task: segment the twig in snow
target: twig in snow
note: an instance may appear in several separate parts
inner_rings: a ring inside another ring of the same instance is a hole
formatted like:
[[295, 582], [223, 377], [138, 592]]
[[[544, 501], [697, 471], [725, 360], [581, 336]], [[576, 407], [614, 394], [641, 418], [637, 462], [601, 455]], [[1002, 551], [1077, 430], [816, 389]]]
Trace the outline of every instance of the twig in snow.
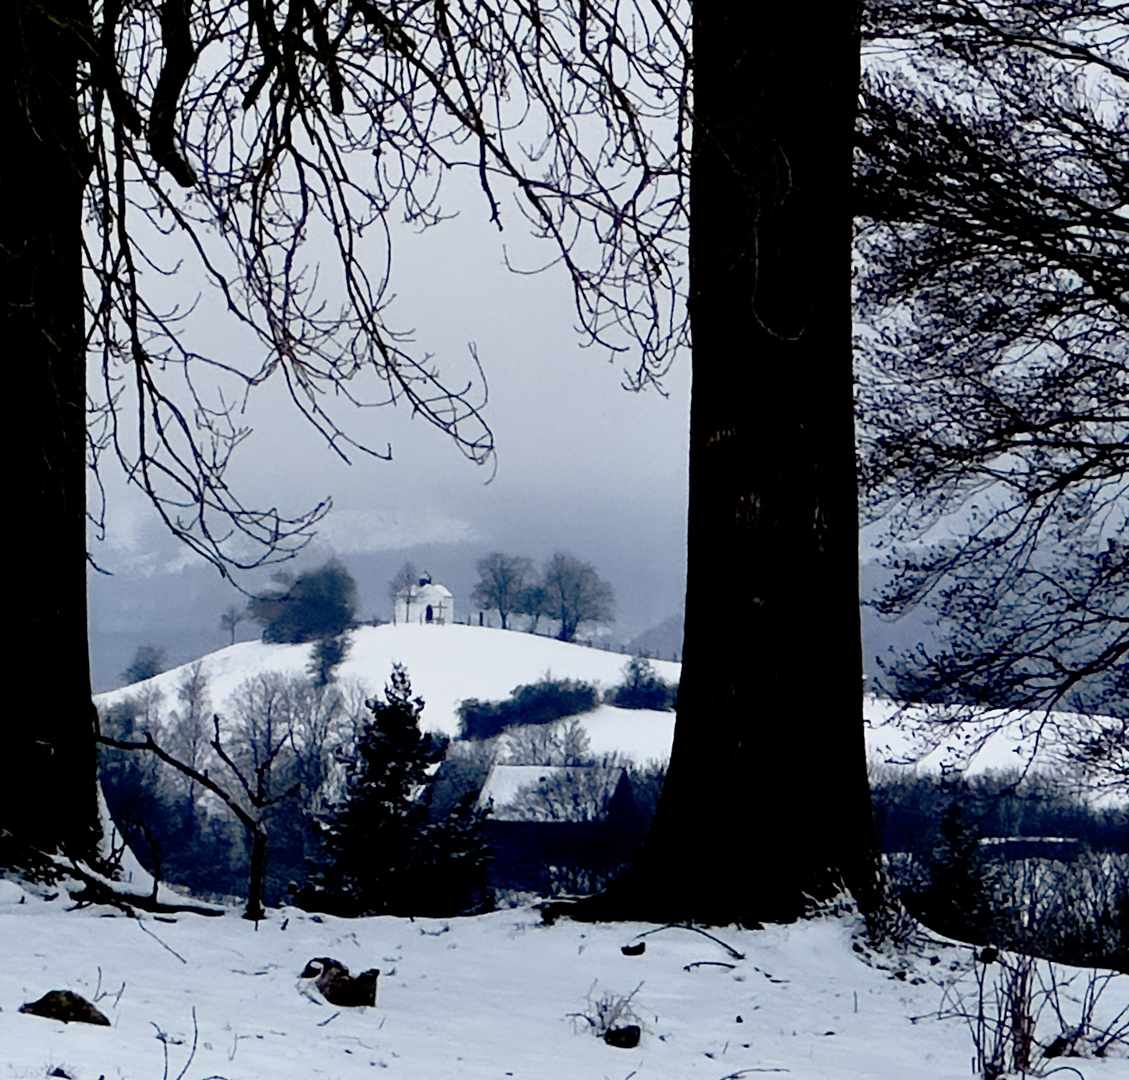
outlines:
[[719, 1080], [736, 1080], [750, 1073], [786, 1073], [790, 1072], [790, 1068], [780, 1067], [750, 1067], [727, 1075]]
[[318, 1027], [324, 1027], [340, 1015], [340, 1011], [333, 1014], [325, 1020], [317, 1024]]
[[731, 963], [718, 961], [700, 961], [693, 962], [684, 966], [683, 970], [688, 972], [697, 967], [704, 966], [717, 966], [732, 970], [737, 966]]
[[247, 1039], [253, 1037], [248, 1035], [240, 1036], [237, 1031], [233, 1033], [233, 1042], [231, 1050], [229, 1054], [229, 1061], [233, 1061], [236, 1054], [239, 1042], [241, 1038]]
[[741, 953], [724, 941], [700, 928], [688, 923], [683, 927], [698, 933], [721, 946], [730, 956], [736, 960], [741, 961], [745, 959], [745, 955]]
[[162, 1044], [164, 1059], [163, 1080], [167, 1080], [168, 1074], [168, 1040], [167, 1035], [154, 1021], [149, 1022], [155, 1029], [157, 1033], [156, 1037]]
[[194, 1058], [197, 1049], [198, 1039], [198, 1027], [195, 1006], [192, 1006], [193, 1033], [193, 1040], [191, 1049], [188, 1057], [183, 1067], [176, 1077], [176, 1080], [182, 1080], [187, 1072]]
[[160, 940], [155, 933], [150, 930], [145, 923], [141, 922], [141, 915], [133, 915], [134, 919], [137, 920], [138, 926], [150, 936], [160, 947], [169, 951], [183, 964], [189, 963], [184, 957], [171, 946]]
[[650, 934], [673, 928], [685, 929], [698, 933], [719, 945], [735, 960], [742, 961], [746, 959], [745, 955], [739, 952], [731, 946], [717, 937], [690, 923], [672, 923], [636, 934], [639, 939]]
[[[183, 1080], [196, 1054], [198, 1043], [198, 1026], [195, 1007], [192, 1007], [193, 1036], [192, 1045], [188, 1056], [182, 1068], [174, 1080]], [[164, 1062], [162, 1080], [168, 1080], [169, 1070], [169, 1059], [168, 1048], [170, 1041], [181, 1044], [178, 1040], [170, 1040], [167, 1033], [160, 1028], [155, 1022], [149, 1021], [157, 1033], [156, 1038], [162, 1043]], [[222, 1078], [208, 1078], [208, 1080], [222, 1080]]]
[[[105, 998], [110, 996], [110, 991], [101, 991], [102, 977], [102, 970], [99, 964], [97, 968], [98, 975], [97, 982], [93, 997], [93, 1002], [97, 1003]], [[119, 989], [114, 997], [114, 1007], [116, 1008], [127, 984], [123, 981]]]

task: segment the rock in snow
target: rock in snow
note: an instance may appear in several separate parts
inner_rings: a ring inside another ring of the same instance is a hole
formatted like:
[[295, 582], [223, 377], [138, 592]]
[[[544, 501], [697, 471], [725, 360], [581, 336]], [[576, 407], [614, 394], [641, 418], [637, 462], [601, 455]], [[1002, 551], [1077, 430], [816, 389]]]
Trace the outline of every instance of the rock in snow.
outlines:
[[310, 959], [301, 975], [302, 980], [311, 980], [323, 997], [331, 1004], [346, 1007], [375, 1006], [376, 1002], [376, 985], [380, 973], [378, 969], [369, 969], [354, 977], [349, 975], [349, 969], [339, 961], [326, 957]]
[[74, 1022], [105, 1026], [110, 1026], [110, 1022], [95, 1006], [79, 995], [69, 990], [57, 990], [49, 992], [38, 1000], [21, 1006], [19, 1012], [70, 1023]]

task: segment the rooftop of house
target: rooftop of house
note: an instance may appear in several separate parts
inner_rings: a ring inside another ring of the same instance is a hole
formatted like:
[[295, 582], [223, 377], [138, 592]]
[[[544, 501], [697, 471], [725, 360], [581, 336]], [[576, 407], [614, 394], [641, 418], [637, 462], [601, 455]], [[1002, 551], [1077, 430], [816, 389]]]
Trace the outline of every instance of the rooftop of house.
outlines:
[[401, 588], [397, 593], [397, 597], [406, 597], [410, 592], [412, 603], [417, 603], [422, 599], [432, 596], [443, 598], [451, 598], [453, 594], [444, 586], [423, 578], [418, 585], [406, 586]]
[[491, 807], [491, 820], [510, 822], [592, 822], [605, 820], [625, 771], [622, 767], [579, 766], [493, 765], [476, 802], [479, 808]]

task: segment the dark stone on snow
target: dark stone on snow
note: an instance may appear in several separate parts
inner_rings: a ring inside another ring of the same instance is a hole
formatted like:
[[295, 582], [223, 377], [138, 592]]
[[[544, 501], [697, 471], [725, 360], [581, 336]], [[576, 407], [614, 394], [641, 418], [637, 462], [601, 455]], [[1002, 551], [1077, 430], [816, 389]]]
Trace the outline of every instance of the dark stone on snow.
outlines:
[[67, 990], [46, 993], [40, 1000], [20, 1006], [20, 1012], [66, 1022], [78, 1022], [110, 1027], [110, 1022], [96, 1007], [74, 992]]
[[644, 941], [633, 945], [626, 945], [621, 947], [621, 953], [626, 956], [634, 956], [641, 955], [645, 952], [646, 944]]
[[1061, 1034], [1053, 1039], [1044, 1051], [1043, 1056], [1048, 1059], [1062, 1056], [1072, 1043]]
[[641, 1028], [637, 1025], [628, 1025], [623, 1027], [609, 1029], [604, 1036], [604, 1040], [608, 1045], [620, 1048], [633, 1048], [638, 1045], [641, 1037]]
[[378, 969], [369, 969], [354, 977], [349, 975], [348, 967], [338, 961], [326, 956], [310, 960], [301, 974], [301, 978], [313, 980], [319, 992], [329, 1003], [342, 1007], [375, 1006], [377, 980], [380, 973]]

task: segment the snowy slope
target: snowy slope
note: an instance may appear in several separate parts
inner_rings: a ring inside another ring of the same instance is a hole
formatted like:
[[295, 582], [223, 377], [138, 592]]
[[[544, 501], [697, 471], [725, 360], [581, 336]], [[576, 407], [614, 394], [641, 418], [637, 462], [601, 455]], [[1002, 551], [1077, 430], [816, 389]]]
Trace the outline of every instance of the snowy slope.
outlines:
[[[960, 770], [971, 776], [991, 771], [1024, 771], [1030, 768], [1059, 774], [1064, 768], [1062, 751], [1066, 740], [1101, 726], [1103, 718], [1064, 712], [1051, 713], [944, 706], [916, 706], [903, 708], [889, 699], [868, 697], [865, 704], [868, 751], [873, 759], [927, 771]], [[1109, 791], [1103, 798], [1112, 802], [1124, 802], [1125, 792]], [[1086, 784], [1086, 777], [1078, 776], [1079, 783]]]
[[[546, 674], [587, 681], [606, 688], [621, 684], [627, 656], [520, 632], [465, 626], [385, 625], [358, 629], [352, 635], [352, 645], [336, 676], [341, 682], [358, 681], [368, 694], [382, 693], [395, 662], [403, 663], [410, 676], [414, 693], [425, 699], [423, 726], [452, 735], [458, 731], [457, 706], [463, 699], [502, 700], [519, 684], [535, 682]], [[309, 661], [310, 645], [274, 645], [248, 641], [202, 657], [213, 707], [222, 711], [224, 702], [245, 678], [266, 670], [301, 675]], [[625, 749], [640, 761], [668, 756], [673, 733], [673, 714], [602, 707], [585, 718], [596, 754]], [[176, 706], [176, 689], [184, 675], [184, 667], [170, 670], [144, 683], [99, 695], [94, 701], [104, 708], [144, 688], [156, 689], [162, 694], [162, 713]], [[654, 670], [672, 684], [679, 679], [680, 665], [667, 661], [653, 661]]]
[[[952, 1080], [968, 1076], [973, 1048], [965, 1021], [947, 1013], [974, 988], [968, 949], [935, 944], [914, 959], [887, 958], [886, 967], [910, 966], [903, 980], [862, 960], [852, 947], [852, 920], [828, 919], [759, 931], [724, 929], [716, 933], [745, 959], [688, 930], [634, 925], [543, 925], [527, 908], [444, 922], [380, 918], [345, 921], [288, 910], [274, 913], [258, 929], [231, 912], [222, 918], [130, 919], [107, 909], [69, 910], [65, 893], [51, 903], [0, 880], [0, 1080], [67, 1074], [75, 1080], [347, 1080], [388, 1070], [409, 1080], [455, 1077], [543, 1080], [730, 1080], [777, 1072], [794, 1080]], [[384, 627], [359, 630], [341, 675], [378, 692], [396, 660], [407, 666], [431, 727], [454, 732], [459, 699], [497, 699], [546, 673], [616, 685], [626, 657], [522, 634], [472, 627]], [[641, 760], [665, 756], [673, 731], [673, 715], [600, 708], [584, 718], [595, 751], [624, 750]], [[336, 1010], [299, 993], [297, 976], [309, 958], [329, 955], [357, 970], [382, 968], [376, 1009]], [[309, 647], [249, 643], [202, 658], [216, 708], [247, 676], [266, 670], [301, 673]], [[631, 1003], [644, 1032], [638, 1049], [618, 1050], [593, 1037], [583, 1016], [605, 994], [628, 995], [639, 986]], [[71, 989], [95, 999], [112, 1024], [107, 1028], [67, 1025], [19, 1013], [19, 1006], [55, 989]], [[1069, 1061], [1070, 1080], [1129, 1080], [1129, 1061]], [[1129, 978], [1117, 977], [1107, 987], [1099, 1010], [1114, 1013], [1129, 1005]], [[173, 670], [150, 681], [171, 708], [182, 672]], [[876, 710], [873, 746], [891, 745], [899, 732]], [[1074, 983], [1062, 997], [1070, 1011], [1088, 975], [1067, 970]], [[645, 955], [625, 958], [619, 948], [644, 934]], [[1050, 1010], [1044, 1010], [1038, 1037], [1053, 1038]], [[102, 706], [140, 689], [133, 687], [100, 696]], [[677, 680], [677, 664], [655, 663], [664, 678]]]
[[[724, 928], [713, 932], [744, 959], [694, 931], [637, 924], [544, 926], [530, 908], [450, 921], [314, 918], [295, 910], [276, 912], [258, 928], [232, 914], [216, 920], [184, 915], [171, 923], [113, 917], [105, 910], [64, 911], [64, 900], [19, 899], [17, 886], [6, 882], [0, 893], [0, 1080], [65, 1074], [75, 1080], [217, 1080], [341, 1080], [388, 1075], [417, 1080], [463, 1077], [487, 1080], [717, 1080], [777, 1073], [794, 1080], [955, 1080], [968, 1076], [972, 1045], [961, 1019], [936, 1019], [946, 982], [958, 976], [965, 991], [972, 989], [967, 948], [934, 946], [918, 957], [903, 980], [864, 962], [851, 946], [852, 919], [830, 919], [753, 931]], [[356, 971], [380, 967], [376, 1008], [339, 1010], [299, 993], [298, 976], [308, 959], [331, 955]], [[583, 1016], [604, 993], [626, 996], [639, 987], [631, 1003], [644, 1034], [636, 1049], [614, 1049], [593, 1036]], [[69, 1025], [20, 1013], [19, 1005], [66, 987], [97, 1001], [112, 1026]], [[1129, 1060], [1071, 1061], [1070, 1080], [1129, 1080]], [[1101, 1012], [1129, 1002], [1129, 978], [1120, 977], [1105, 991]], [[644, 956], [623, 956], [621, 945], [645, 940]], [[1054, 1035], [1044, 1017], [1038, 1035], [1045, 1043]]]
[[[458, 729], [457, 706], [463, 699], [502, 700], [519, 684], [535, 682], [544, 675], [584, 680], [605, 688], [621, 684], [627, 656], [526, 633], [467, 626], [385, 625], [353, 632], [351, 648], [337, 675], [344, 684], [356, 680], [368, 694], [381, 693], [395, 662], [406, 665], [414, 692], [425, 699], [424, 727], [454, 735]], [[1034, 758], [1039, 767], [1055, 768], [1056, 724], [1040, 725], [1040, 717], [996, 712], [1001, 730], [979, 747], [984, 728], [973, 724], [955, 728], [917, 767], [935, 770], [948, 762], [970, 760], [970, 772], [1025, 767]], [[596, 754], [620, 751], [640, 762], [668, 758], [673, 736], [675, 714], [602, 707], [582, 718]], [[225, 648], [202, 658], [213, 708], [223, 711], [225, 699], [247, 678], [264, 670], [301, 675], [309, 662], [310, 646], [247, 642]], [[872, 758], [910, 766], [924, 746], [920, 737], [938, 710], [914, 709], [901, 712], [890, 701], [869, 696], [864, 700], [867, 746]], [[170, 670], [145, 683], [101, 694], [95, 700], [102, 708], [147, 688], [161, 692], [161, 714], [176, 707], [176, 688], [183, 677], [184, 667]], [[678, 683], [681, 665], [670, 661], [651, 661], [656, 671], [669, 683]], [[811, 707], [797, 702], [797, 714]]]

